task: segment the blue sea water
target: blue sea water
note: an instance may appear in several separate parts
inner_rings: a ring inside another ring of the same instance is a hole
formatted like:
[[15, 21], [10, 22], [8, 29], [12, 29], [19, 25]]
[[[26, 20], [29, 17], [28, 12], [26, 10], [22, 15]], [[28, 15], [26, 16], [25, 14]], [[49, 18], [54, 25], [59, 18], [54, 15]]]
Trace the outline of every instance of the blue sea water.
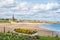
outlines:
[[52, 31], [56, 31], [60, 32], [60, 24], [39, 24], [40, 27], [41, 25], [41, 27]]

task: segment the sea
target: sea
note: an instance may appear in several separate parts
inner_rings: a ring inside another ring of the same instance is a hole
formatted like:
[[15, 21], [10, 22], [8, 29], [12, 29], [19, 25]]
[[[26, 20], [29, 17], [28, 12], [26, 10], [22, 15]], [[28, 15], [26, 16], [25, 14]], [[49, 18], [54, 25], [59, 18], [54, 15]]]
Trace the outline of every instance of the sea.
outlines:
[[43, 28], [53, 31], [55, 31], [55, 32], [60, 34], [60, 24], [39, 24], [40, 27]]

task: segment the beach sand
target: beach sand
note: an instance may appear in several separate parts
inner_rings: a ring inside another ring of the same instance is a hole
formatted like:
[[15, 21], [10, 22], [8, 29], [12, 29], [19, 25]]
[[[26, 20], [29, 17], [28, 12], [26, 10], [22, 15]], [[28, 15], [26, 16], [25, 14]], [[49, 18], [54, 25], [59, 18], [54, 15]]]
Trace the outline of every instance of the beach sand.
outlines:
[[35, 30], [37, 30], [38, 34], [38, 35], [43, 36], [57, 36], [54, 34], [52, 34], [53, 32], [47, 29], [39, 27], [39, 26], [37, 25], [41, 23], [0, 23], [0, 32], [4, 32], [4, 28], [5, 28], [5, 32], [11, 31], [15, 28], [25, 28]]

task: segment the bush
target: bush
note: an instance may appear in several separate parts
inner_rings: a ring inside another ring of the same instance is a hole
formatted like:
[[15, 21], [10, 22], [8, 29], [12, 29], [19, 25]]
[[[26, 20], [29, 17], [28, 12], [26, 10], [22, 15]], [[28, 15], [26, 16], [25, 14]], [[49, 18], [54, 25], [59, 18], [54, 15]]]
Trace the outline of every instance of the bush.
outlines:
[[18, 35], [10, 33], [0, 33], [0, 40], [37, 40], [36, 38], [28, 37], [30, 36]]

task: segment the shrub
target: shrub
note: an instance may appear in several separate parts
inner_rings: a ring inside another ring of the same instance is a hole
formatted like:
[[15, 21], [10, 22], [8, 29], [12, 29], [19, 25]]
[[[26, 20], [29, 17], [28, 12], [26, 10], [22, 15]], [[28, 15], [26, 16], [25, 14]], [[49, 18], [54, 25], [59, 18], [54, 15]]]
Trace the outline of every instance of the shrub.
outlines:
[[37, 40], [35, 37], [34, 39], [31, 37], [22, 35], [18, 35], [10, 33], [0, 33], [0, 40]]

